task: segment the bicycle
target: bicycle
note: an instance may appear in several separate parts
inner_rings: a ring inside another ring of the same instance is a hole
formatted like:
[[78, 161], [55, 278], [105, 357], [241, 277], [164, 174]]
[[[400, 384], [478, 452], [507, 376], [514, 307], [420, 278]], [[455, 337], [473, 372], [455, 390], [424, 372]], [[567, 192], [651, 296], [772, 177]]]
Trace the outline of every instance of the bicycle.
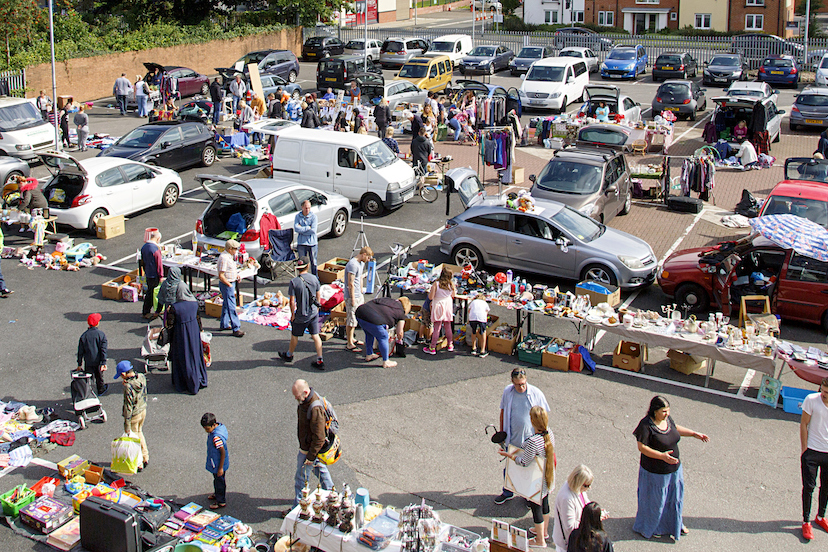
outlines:
[[420, 197], [425, 201], [429, 203], [435, 202], [439, 196], [439, 192], [436, 186], [425, 183], [426, 173], [425, 169], [421, 166], [413, 166], [417, 180], [417, 187]]
[[[404, 246], [398, 242], [391, 245], [392, 255], [388, 263], [386, 278], [382, 285], [378, 294], [381, 297], [391, 297], [392, 291], [392, 282], [393, 278], [397, 273], [401, 267], [405, 266], [411, 246]], [[402, 289], [399, 294], [402, 296]]]

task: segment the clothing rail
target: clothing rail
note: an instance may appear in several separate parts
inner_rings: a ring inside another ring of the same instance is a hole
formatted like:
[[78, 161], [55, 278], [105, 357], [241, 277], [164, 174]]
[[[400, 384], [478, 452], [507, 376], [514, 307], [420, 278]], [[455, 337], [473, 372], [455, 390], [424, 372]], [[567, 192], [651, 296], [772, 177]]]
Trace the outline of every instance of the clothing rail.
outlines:
[[[481, 164], [484, 154], [483, 148], [484, 142], [482, 138], [485, 132], [509, 132], [512, 140], [512, 147], [514, 147], [514, 133], [511, 125], [496, 125], [492, 126], [486, 126], [478, 128], [476, 131], [478, 135], [478, 154], [477, 158], [478, 168], [478, 173], [481, 174]], [[502, 179], [498, 171], [498, 198], [502, 197]], [[486, 162], [482, 162], [482, 181], [485, 187]], [[513, 168], [514, 159], [510, 153], [510, 163], [506, 168]]]

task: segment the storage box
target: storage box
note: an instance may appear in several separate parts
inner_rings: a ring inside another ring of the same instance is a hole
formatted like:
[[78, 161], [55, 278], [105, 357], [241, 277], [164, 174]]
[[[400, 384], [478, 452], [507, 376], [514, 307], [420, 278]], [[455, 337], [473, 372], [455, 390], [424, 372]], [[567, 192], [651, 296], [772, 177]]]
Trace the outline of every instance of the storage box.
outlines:
[[[494, 336], [492, 332], [496, 329], [494, 326], [487, 329], [487, 348], [490, 352], [494, 352], [507, 355], [512, 355], [516, 345], [520, 337], [520, 332], [516, 331], [512, 340]], [[509, 326], [514, 329], [517, 329], [513, 326]]]
[[77, 475], [84, 474], [89, 465], [88, 461], [81, 458], [77, 455], [73, 455], [58, 463], [58, 470], [61, 476], [67, 479], [70, 479]]
[[45, 484], [50, 483], [57, 487], [61, 485], [60, 481], [59, 479], [47, 476], [45, 476], [36, 483], [30, 488], [36, 492], [37, 497], [43, 496], [42, 488]]
[[419, 315], [422, 308], [420, 305], [411, 305], [410, 314], [413, 316], [406, 319], [404, 327], [404, 332], [411, 330], [419, 332], [420, 328], [422, 324], [419, 318]]
[[[204, 303], [205, 316], [216, 318], [220, 318], [223, 304], [215, 302], [215, 299], [206, 299]], [[237, 307], [235, 312], [239, 313], [242, 311]]]
[[344, 301], [335, 307], [330, 311], [330, 318], [336, 325], [340, 326], [345, 324], [346, 318], [346, 314], [345, 303]]
[[[8, 516], [18, 516], [20, 511], [31, 503], [36, 499], [36, 493], [24, 485], [20, 485], [13, 488], [0, 496], [0, 502], [2, 506], [3, 513]], [[11, 496], [19, 489], [20, 493], [14, 502], [11, 501]]]
[[27, 525], [36, 529], [42, 533], [46, 534], [58, 528], [68, 521], [73, 515], [73, 508], [49, 497], [41, 497], [20, 511], [20, 520]]
[[97, 237], [101, 239], [109, 239], [121, 235], [125, 233], [125, 220], [123, 215], [108, 215], [98, 219], [96, 227], [97, 233]]
[[545, 350], [542, 355], [541, 366], [562, 371], [569, 371], [569, 354], [550, 353]]
[[137, 269], [102, 284], [102, 295], [105, 299], [120, 300], [122, 299], [122, 288], [126, 283], [137, 281], [139, 272]]
[[613, 354], [613, 366], [619, 368], [637, 372], [641, 370], [643, 364], [646, 359], [647, 349], [646, 345], [643, 346], [637, 343], [624, 341], [620, 341], [616, 347]]
[[[520, 361], [538, 365], [542, 365], [542, 356], [545, 349], [551, 340], [551, 338], [534, 334], [527, 334], [520, 342], [517, 346], [517, 356]], [[525, 343], [531, 340], [541, 342], [544, 350], [536, 351], [528, 350], [524, 348]]]
[[780, 394], [783, 400], [783, 410], [788, 413], [800, 415], [802, 414], [802, 403], [805, 397], [817, 391], [783, 386]]
[[102, 467], [94, 465], [90, 465], [84, 472], [84, 476], [86, 483], [93, 485], [97, 485], [101, 481], [103, 474], [104, 469]]
[[249, 156], [251, 157], [242, 157], [242, 165], [247, 166], [257, 166], [259, 161], [258, 157], [254, 156]]
[[671, 349], [667, 351], [667, 355], [670, 360], [670, 366], [672, 369], [687, 375], [691, 374], [701, 369], [706, 368], [707, 364], [707, 359], [700, 359], [690, 354]]
[[583, 287], [581, 286], [587, 282], [583, 281], [576, 284], [576, 295], [586, 295], [590, 297], [591, 304], [595, 306], [600, 303], [605, 302], [614, 307], [621, 303], [620, 294], [620, 289], [616, 286], [600, 283], [611, 292], [608, 294], [599, 293]]
[[84, 490], [73, 495], [72, 502], [74, 510], [77, 514], [80, 510], [80, 505], [88, 498], [92, 496], [100, 497], [104, 499], [117, 502], [117, 496], [112, 497], [108, 496], [112, 493], [116, 493], [116, 490], [104, 484], [99, 484], [94, 486], [87, 486]]
[[317, 275], [321, 284], [330, 284], [337, 280], [344, 281], [345, 275], [345, 267], [329, 262], [317, 268]]

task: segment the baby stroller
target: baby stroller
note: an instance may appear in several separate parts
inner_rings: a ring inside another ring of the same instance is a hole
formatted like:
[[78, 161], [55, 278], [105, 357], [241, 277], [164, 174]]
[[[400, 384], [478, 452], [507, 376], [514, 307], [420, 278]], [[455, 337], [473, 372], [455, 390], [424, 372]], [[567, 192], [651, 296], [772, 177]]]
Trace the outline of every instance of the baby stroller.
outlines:
[[78, 371], [73, 371], [71, 384], [70, 386], [74, 412], [78, 417], [78, 422], [82, 430], [85, 429], [89, 422], [100, 420], [105, 423], [107, 419], [106, 413], [102, 407], [95, 390], [92, 380], [93, 376], [84, 372]]
[[158, 346], [158, 338], [163, 327], [157, 327], [153, 328], [150, 322], [147, 326], [147, 332], [141, 350], [141, 355], [145, 363], [147, 370], [151, 368], [156, 368], [161, 371], [165, 371], [169, 369], [168, 358], [170, 347], [169, 343], [163, 346]]

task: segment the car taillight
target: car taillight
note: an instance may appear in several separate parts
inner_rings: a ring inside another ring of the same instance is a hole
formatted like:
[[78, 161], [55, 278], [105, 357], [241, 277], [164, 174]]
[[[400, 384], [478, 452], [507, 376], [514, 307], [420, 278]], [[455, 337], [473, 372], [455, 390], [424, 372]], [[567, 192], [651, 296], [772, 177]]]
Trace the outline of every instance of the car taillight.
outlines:
[[250, 229], [241, 236], [240, 241], [244, 242], [259, 241], [259, 231], [255, 229]]
[[71, 204], [71, 207], [78, 207], [90, 203], [93, 198], [89, 195], [79, 195], [74, 198]]
[[790, 74], [796, 74], [798, 71], [795, 67], [791, 69]]
[[246, 101], [249, 102], [252, 98], [252, 94], [251, 90], [248, 89], [246, 93]]
[[683, 100], [683, 104], [689, 104], [691, 101], [692, 100], [688, 98], [688, 99]]
[[405, 51], [400, 51], [396, 53], [398, 54], [396, 55], [405, 55]]
[[317, 80], [319, 80], [320, 72], [319, 73], [319, 69], [317, 66], [316, 74]]
[[447, 220], [445, 227], [446, 230], [450, 229], [454, 227], [458, 226], [458, 223], [453, 220]]
[[685, 66], [683, 65], [684, 64], [680, 65], [679, 69], [682, 70], [684, 70]]
[[203, 221], [199, 218], [196, 222], [195, 228], [196, 232], [200, 234], [204, 234], [203, 229]]
[[765, 73], [766, 71], [764, 67], [760, 67], [759, 69], [759, 73]]
[[791, 109], [792, 112], [796, 112], [799, 113], [800, 111], [796, 105], [793, 105]]
[[660, 97], [656, 97], [656, 101], [660, 103], [662, 102], [662, 98]]
[[343, 80], [347, 80], [347, 68], [343, 70]]

